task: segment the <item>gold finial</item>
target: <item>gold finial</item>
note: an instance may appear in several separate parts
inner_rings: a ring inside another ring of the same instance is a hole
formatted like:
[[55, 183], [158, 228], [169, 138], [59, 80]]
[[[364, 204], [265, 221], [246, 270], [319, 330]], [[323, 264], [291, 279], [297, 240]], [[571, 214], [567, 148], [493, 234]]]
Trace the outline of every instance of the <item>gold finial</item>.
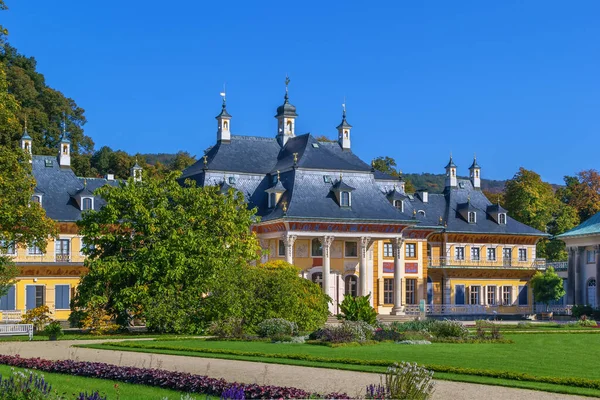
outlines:
[[282, 209], [285, 214], [287, 211], [287, 203], [288, 202], [284, 201], [282, 203]]
[[296, 165], [298, 161], [298, 153], [296, 152], [297, 153], [293, 153], [293, 159], [294, 165]]
[[208, 163], [208, 159], [207, 155], [204, 155], [203, 158], [204, 167], [207, 167]]
[[443, 221], [443, 219], [441, 215], [439, 217], [439, 225], [442, 225]]
[[88, 187], [87, 186], [87, 178], [84, 178], [84, 188]]
[[280, 170], [277, 170], [277, 180], [279, 183], [280, 179]]
[[339, 180], [342, 181], [343, 177], [343, 175], [341, 171], [340, 174]]
[[416, 218], [416, 213], [417, 215], [416, 209], [413, 209], [413, 218]]

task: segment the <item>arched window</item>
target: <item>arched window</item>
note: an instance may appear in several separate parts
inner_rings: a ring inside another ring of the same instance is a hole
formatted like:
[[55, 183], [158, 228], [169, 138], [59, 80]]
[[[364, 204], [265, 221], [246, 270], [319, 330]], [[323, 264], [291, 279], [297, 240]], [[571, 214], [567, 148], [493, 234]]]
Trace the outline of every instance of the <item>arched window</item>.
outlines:
[[426, 214], [424, 210], [418, 210], [418, 214], [421, 216], [425, 217]]
[[455, 175], [455, 170], [453, 169], [451, 171], [452, 173], [453, 178]]
[[502, 213], [501, 212], [498, 216], [499, 225], [500, 224], [506, 224], [506, 214]]
[[345, 277], [345, 287], [344, 294], [347, 296], [351, 296], [356, 297], [357, 295], [357, 276], [353, 275], [349, 275]]
[[25, 142], [24, 147], [24, 148], [27, 152], [29, 149], [29, 143], [27, 142]]
[[287, 122], [287, 131], [290, 132], [292, 131], [292, 123], [289, 119]]
[[224, 121], [224, 129], [227, 130], [228, 128], [228, 122], [226, 121]]
[[63, 147], [63, 154], [66, 155], [68, 154], [68, 147], [69, 146], [65, 145]]
[[322, 245], [319, 239], [316, 238], [311, 240], [311, 256], [314, 257], [321, 257], [323, 256]]
[[349, 207], [350, 205], [350, 192], [344, 191], [342, 192], [341, 193], [341, 206], [344, 207]]
[[33, 195], [35, 196], [32, 196], [31, 200], [36, 203], [41, 204], [41, 197], [37, 195]]
[[468, 222], [471, 223], [476, 223], [476, 213], [474, 212], [468, 212]]
[[88, 210], [92, 209], [92, 199], [90, 198], [83, 198], [82, 201], [82, 210]]
[[318, 284], [322, 289], [323, 285], [323, 277], [322, 272], [316, 272], [312, 274], [311, 279], [313, 283]]
[[596, 293], [596, 286], [597, 284], [596, 279], [592, 278], [588, 280], [587, 287], [587, 305], [589, 305], [594, 308], [595, 308], [597, 304]]

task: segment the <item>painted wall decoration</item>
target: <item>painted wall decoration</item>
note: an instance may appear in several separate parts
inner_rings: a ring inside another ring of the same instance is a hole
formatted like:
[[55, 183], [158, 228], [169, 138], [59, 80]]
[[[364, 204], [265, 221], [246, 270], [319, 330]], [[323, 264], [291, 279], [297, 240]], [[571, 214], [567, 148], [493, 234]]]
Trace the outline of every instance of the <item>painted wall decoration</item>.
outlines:
[[394, 262], [385, 262], [384, 260], [383, 265], [383, 272], [386, 273], [393, 273], [395, 269], [394, 266]]
[[290, 231], [306, 231], [329, 232], [345, 232], [368, 233], [372, 232], [375, 233], [400, 233], [407, 226], [403, 225], [395, 225], [387, 224], [383, 225], [369, 224], [345, 224], [323, 223], [290, 222]]
[[414, 274], [418, 273], [418, 263], [405, 263], [405, 273], [414, 273]]
[[358, 269], [358, 262], [354, 261], [345, 261], [344, 264], [344, 271], [346, 272], [350, 272], [357, 273]]
[[309, 249], [308, 251], [309, 246], [307, 241], [302, 240], [297, 240], [296, 245], [296, 257], [301, 258], [305, 258], [309, 257]]
[[340, 241], [334, 241], [331, 246], [331, 257], [334, 258], [342, 258], [342, 253], [343, 243]]

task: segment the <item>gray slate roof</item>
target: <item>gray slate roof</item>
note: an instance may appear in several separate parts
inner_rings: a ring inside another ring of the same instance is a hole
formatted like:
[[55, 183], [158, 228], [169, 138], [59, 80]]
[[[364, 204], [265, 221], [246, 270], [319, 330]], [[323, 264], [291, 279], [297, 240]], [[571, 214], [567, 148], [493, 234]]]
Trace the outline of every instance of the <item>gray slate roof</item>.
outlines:
[[[33, 155], [32, 162], [33, 175], [37, 182], [36, 189], [36, 193], [42, 194], [42, 206], [45, 210], [48, 217], [57, 221], [76, 221], [81, 219], [81, 211], [73, 196], [79, 193], [90, 194], [99, 187], [108, 184], [115, 186], [118, 185], [118, 181], [110, 181], [100, 178], [83, 178], [77, 177], [70, 168], [61, 168], [56, 156], [43, 156]], [[106, 203], [100, 198], [94, 195], [94, 209], [98, 210]], [[84, 187], [84, 179], [87, 183]], [[49, 166], [46, 165], [48, 161]]]

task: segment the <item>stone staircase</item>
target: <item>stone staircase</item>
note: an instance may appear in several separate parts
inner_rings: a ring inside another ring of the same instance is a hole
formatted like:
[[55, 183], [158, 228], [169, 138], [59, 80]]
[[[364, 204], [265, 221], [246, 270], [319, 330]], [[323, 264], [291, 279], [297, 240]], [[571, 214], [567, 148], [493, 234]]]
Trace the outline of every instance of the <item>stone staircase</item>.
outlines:
[[[411, 321], [416, 319], [416, 317], [411, 315], [396, 315], [382, 314], [378, 314], [377, 319], [381, 322], [385, 323], [398, 322], [402, 322]], [[328, 324], [338, 324], [341, 322], [334, 316], [329, 316], [326, 322]]]

